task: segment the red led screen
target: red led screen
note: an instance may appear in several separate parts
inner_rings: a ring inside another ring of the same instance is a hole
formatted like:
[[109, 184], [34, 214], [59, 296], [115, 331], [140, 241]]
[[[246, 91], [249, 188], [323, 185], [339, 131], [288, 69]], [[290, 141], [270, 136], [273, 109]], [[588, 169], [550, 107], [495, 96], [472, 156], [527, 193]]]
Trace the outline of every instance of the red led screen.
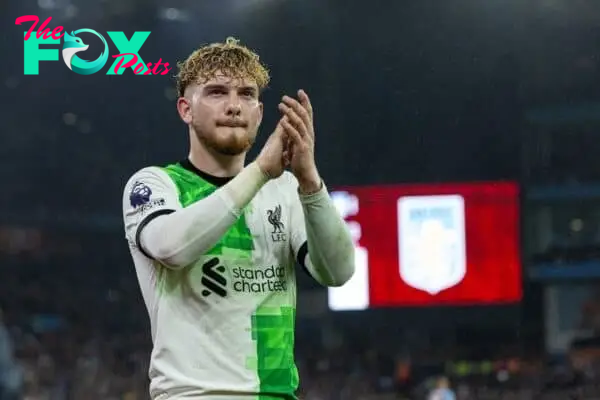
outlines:
[[516, 183], [484, 183], [350, 187], [340, 187], [331, 193], [337, 208], [347, 221], [356, 243], [356, 274], [345, 287], [329, 289], [329, 306], [335, 310], [362, 309], [372, 307], [442, 305], [499, 304], [518, 302], [522, 296], [519, 226], [519, 191]]

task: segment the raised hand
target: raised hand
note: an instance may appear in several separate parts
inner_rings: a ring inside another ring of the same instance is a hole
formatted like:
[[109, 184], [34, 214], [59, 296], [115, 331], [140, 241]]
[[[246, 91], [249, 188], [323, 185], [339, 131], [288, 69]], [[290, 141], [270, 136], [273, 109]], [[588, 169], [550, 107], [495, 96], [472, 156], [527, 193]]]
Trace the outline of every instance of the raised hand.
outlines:
[[271, 179], [281, 176], [284, 170], [290, 162], [285, 159], [290, 157], [284, 153], [286, 145], [286, 137], [287, 135], [284, 128], [280, 122], [276, 127], [274, 131], [270, 136], [255, 161], [265, 175], [266, 175]]
[[313, 115], [313, 111], [309, 96], [302, 90], [298, 90], [298, 97], [299, 101], [289, 96], [283, 96], [282, 101], [279, 105], [279, 110], [284, 114], [280, 122], [288, 138], [288, 148], [286, 148], [286, 156], [289, 160], [289, 165], [292, 172], [297, 178], [302, 193], [312, 193], [318, 191], [321, 187], [322, 182], [317, 169], [314, 156], [315, 135], [314, 130]]

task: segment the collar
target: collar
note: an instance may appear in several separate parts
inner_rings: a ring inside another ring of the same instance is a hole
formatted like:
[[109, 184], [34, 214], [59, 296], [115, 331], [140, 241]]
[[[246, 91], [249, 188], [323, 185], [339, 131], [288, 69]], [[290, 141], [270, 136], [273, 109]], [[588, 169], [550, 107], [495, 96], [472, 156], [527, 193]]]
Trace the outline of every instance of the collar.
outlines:
[[228, 177], [220, 177], [212, 175], [200, 170], [193, 165], [189, 159], [184, 159], [178, 163], [185, 169], [197, 175], [208, 182], [218, 187], [220, 187], [224, 185], [230, 181], [234, 178], [234, 176]]

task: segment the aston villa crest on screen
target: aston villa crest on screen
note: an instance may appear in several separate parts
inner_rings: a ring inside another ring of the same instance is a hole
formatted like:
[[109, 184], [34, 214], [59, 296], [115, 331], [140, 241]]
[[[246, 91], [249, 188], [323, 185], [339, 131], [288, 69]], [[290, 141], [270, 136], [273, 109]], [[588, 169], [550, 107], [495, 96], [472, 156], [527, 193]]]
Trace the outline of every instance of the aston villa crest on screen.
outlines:
[[401, 197], [398, 201], [399, 229], [399, 269], [400, 275], [404, 282], [410, 286], [433, 295], [459, 284], [466, 275], [466, 249], [464, 211], [464, 201], [462, 197], [457, 195], [444, 195], [442, 196], [417, 196]]

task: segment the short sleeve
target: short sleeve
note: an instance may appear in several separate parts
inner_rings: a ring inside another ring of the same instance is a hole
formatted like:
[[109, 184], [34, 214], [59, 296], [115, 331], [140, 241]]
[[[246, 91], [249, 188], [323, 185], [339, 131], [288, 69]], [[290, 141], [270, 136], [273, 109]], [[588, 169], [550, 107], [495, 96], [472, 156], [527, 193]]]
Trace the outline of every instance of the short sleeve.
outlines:
[[123, 194], [123, 214], [126, 238], [131, 243], [136, 245], [143, 252], [139, 244], [139, 236], [142, 230], [150, 221], [159, 216], [169, 214], [181, 208], [177, 187], [168, 174], [158, 167], [149, 167], [141, 170], [136, 173], [130, 178], [125, 187]]

